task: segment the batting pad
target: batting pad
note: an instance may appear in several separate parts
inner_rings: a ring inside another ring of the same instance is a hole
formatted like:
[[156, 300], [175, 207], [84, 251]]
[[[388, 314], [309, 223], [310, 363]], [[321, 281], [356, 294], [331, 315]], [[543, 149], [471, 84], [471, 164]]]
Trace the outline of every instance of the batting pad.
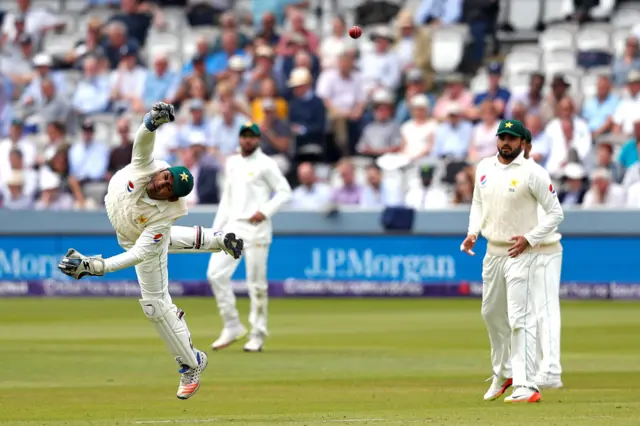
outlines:
[[219, 252], [222, 248], [216, 237], [221, 235], [221, 233], [215, 233], [212, 229], [199, 226], [190, 227], [176, 226], [171, 227], [169, 252], [174, 254], [178, 253]]
[[158, 333], [162, 338], [171, 354], [175, 357], [177, 362], [181, 364], [185, 364], [193, 368], [198, 367], [198, 362], [191, 341], [188, 329], [183, 319], [184, 313], [178, 309], [175, 305], [170, 305], [163, 301], [158, 299], [140, 299], [139, 301], [146, 316], [154, 325]]

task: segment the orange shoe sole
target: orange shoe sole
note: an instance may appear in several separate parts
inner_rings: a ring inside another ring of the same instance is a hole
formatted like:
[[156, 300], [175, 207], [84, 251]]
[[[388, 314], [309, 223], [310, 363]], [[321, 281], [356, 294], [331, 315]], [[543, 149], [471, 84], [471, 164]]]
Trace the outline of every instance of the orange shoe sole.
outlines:
[[503, 402], [510, 403], [537, 403], [541, 401], [541, 395], [539, 392], [535, 392], [526, 400], [506, 400]]

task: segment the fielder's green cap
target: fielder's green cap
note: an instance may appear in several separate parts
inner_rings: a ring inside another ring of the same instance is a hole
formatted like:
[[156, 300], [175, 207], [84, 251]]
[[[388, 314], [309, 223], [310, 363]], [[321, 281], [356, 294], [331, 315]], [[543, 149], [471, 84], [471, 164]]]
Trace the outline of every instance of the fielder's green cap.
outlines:
[[508, 134], [518, 137], [522, 138], [526, 138], [526, 129], [522, 123], [517, 120], [502, 120], [497, 131], [497, 135]]
[[255, 135], [256, 136], [261, 136], [261, 132], [259, 126], [255, 123], [254, 123], [250, 121], [242, 125], [239, 133], [242, 134], [245, 132], [249, 131]]
[[179, 198], [187, 196], [192, 190], [194, 186], [194, 179], [190, 171], [186, 167], [180, 166], [175, 166], [168, 169], [172, 175], [174, 180], [173, 183], [173, 192], [175, 196]]
[[532, 142], [532, 135], [529, 129], [525, 128], [525, 139], [526, 143], [531, 144]]

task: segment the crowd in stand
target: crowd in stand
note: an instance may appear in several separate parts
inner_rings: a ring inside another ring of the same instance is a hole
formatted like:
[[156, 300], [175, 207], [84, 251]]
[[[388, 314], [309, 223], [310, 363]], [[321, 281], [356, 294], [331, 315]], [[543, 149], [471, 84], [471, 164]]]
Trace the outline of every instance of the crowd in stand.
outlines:
[[[501, 85], [502, 63], [488, 61], [489, 87], [485, 93], [470, 93], [464, 74], [447, 74], [443, 87], [436, 86], [428, 55], [429, 32], [432, 27], [460, 22], [463, 8], [428, 9], [433, 2], [422, 1], [417, 12], [401, 10], [393, 26], [381, 26], [363, 35], [373, 40], [373, 50], [361, 52], [349, 37], [343, 17], [334, 16], [331, 34], [322, 38], [305, 25], [305, 10], [292, 6], [281, 16], [267, 11], [257, 18], [257, 27], [247, 28], [228, 10], [207, 8], [221, 31], [215, 38], [199, 37], [193, 57], [176, 70], [171, 52], [148, 49], [148, 31], [159, 31], [166, 24], [162, 8], [135, 0], [122, 0], [110, 19], [89, 18], [83, 36], [71, 51], [54, 55], [40, 49], [48, 33], [64, 30], [65, 22], [49, 11], [33, 7], [28, 0], [18, 0], [18, 11], [4, 13], [0, 65], [0, 176], [3, 208], [17, 209], [49, 209], [98, 208], [109, 178], [130, 162], [133, 136], [142, 114], [156, 101], [172, 102], [178, 110], [177, 121], [158, 131], [155, 158], [189, 167], [198, 183], [188, 200], [190, 204], [217, 204], [221, 180], [226, 159], [237, 151], [239, 127], [250, 119], [262, 128], [262, 150], [274, 158], [295, 188], [291, 207], [316, 209], [332, 205], [372, 208], [388, 205], [405, 205], [420, 210], [470, 204], [474, 183], [474, 165], [482, 158], [496, 154], [496, 130], [502, 118], [521, 120], [533, 132], [533, 157], [561, 183], [559, 197], [564, 206], [640, 208], [640, 68], [639, 31], [629, 33], [623, 56], [614, 58], [609, 71], [598, 76], [596, 96], [583, 98], [563, 75], [531, 74], [529, 89], [518, 94]], [[102, 140], [97, 128], [103, 116], [115, 114], [115, 140]], [[188, 15], [193, 27], [210, 23], [202, 20], [203, 13]], [[75, 72], [82, 74], [78, 80], [68, 78]]]

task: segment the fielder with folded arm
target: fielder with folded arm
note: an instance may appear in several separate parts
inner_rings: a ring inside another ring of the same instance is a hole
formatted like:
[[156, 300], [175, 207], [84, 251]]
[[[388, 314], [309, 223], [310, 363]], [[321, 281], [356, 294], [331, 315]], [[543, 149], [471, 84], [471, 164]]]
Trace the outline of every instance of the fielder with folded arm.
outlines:
[[86, 276], [98, 276], [135, 266], [142, 297], [140, 303], [145, 315], [154, 325], [156, 330], [179, 365], [181, 377], [177, 397], [181, 399], [188, 399], [199, 389], [201, 372], [206, 368], [208, 362], [206, 354], [193, 347], [183, 312], [174, 305], [168, 291], [168, 269], [167, 262], [169, 253], [205, 252], [223, 252], [236, 259], [240, 258], [244, 243], [232, 233], [225, 234], [201, 227], [187, 227], [173, 226], [176, 220], [187, 214], [187, 204], [184, 198], [193, 190], [194, 180], [189, 170], [183, 167], [171, 167], [165, 162], [155, 160], [152, 155], [154, 148], [155, 132], [161, 125], [174, 120], [174, 110], [172, 105], [157, 102], [145, 116], [143, 124], [139, 127], [134, 142], [131, 164], [116, 173], [110, 181], [105, 201], [108, 217], [116, 233], [119, 245], [127, 251], [106, 259], [96, 256], [85, 256], [71, 248], [60, 262], [59, 269], [64, 273], [78, 280]]

